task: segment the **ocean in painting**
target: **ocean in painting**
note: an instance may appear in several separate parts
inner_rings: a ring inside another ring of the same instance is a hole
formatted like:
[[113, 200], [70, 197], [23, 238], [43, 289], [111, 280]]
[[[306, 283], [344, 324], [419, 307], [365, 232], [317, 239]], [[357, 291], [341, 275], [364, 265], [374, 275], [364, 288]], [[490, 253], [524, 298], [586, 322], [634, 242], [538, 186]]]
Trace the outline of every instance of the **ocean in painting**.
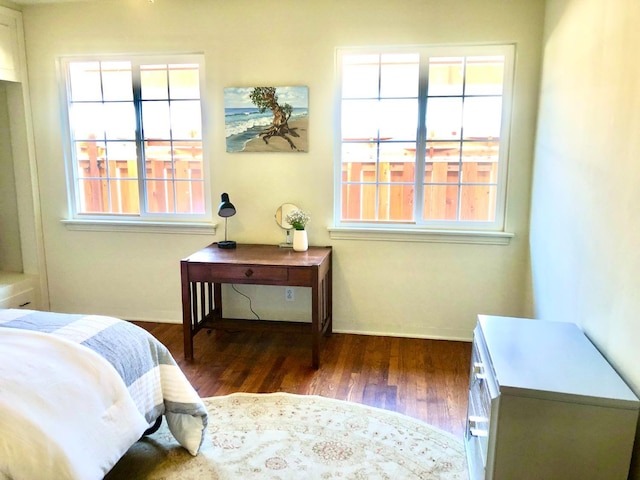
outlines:
[[[247, 142], [255, 138], [272, 123], [273, 115], [270, 109], [261, 114], [257, 108], [243, 107], [237, 108], [225, 108], [225, 125], [226, 147], [226, 152], [242, 152]], [[308, 116], [308, 108], [293, 108], [292, 114], [289, 120], [290, 124], [297, 120]]]

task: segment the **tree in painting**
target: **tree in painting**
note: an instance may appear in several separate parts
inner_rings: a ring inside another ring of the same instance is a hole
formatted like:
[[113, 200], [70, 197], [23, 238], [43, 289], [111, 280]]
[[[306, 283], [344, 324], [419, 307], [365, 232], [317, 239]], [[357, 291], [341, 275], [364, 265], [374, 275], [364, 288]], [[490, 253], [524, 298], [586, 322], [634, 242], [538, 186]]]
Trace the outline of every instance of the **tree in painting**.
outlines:
[[288, 121], [293, 111], [293, 107], [287, 103], [281, 106], [278, 102], [278, 98], [275, 87], [255, 87], [250, 94], [250, 98], [253, 104], [260, 108], [260, 113], [264, 113], [269, 108], [273, 114], [273, 118], [271, 126], [259, 134], [266, 144], [270, 143], [267, 141], [272, 137], [277, 136], [286, 140], [289, 144], [292, 150], [297, 150], [296, 146], [289, 136], [300, 137], [295, 128], [289, 128]]

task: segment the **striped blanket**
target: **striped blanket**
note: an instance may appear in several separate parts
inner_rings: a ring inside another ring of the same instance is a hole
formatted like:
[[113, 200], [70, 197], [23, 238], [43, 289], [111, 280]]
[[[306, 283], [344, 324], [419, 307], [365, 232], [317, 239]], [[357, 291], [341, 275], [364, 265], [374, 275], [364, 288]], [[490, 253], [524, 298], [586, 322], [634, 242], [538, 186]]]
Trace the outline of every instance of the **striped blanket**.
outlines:
[[105, 316], [64, 314], [26, 310], [0, 310], [0, 445], [0, 478], [100, 479], [159, 416], [164, 415], [170, 430], [178, 442], [192, 454], [196, 456], [202, 442], [207, 421], [207, 412], [199, 397], [165, 347], [146, 331], [128, 322]]

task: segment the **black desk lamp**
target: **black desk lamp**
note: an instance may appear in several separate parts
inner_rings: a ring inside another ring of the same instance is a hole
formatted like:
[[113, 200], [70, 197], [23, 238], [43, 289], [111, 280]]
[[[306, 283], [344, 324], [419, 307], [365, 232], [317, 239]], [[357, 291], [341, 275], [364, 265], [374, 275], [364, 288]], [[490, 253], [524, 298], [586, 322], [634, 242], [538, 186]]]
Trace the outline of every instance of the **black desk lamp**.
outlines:
[[218, 242], [218, 248], [227, 249], [232, 249], [236, 248], [236, 242], [231, 240], [227, 240], [227, 221], [228, 217], [235, 215], [236, 211], [234, 205], [230, 202], [228, 193], [223, 193], [221, 196], [221, 202], [219, 206], [218, 215], [225, 219], [225, 240]]

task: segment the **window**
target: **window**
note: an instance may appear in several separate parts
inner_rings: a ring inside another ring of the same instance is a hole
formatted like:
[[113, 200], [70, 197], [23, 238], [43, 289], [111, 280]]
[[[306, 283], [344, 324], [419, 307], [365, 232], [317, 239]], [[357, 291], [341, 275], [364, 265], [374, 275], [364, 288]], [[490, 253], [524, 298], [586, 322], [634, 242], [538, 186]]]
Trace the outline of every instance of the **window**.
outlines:
[[68, 171], [71, 214], [73, 218], [123, 219], [137, 222], [154, 221], [202, 221], [210, 217], [203, 149], [200, 87], [203, 76], [203, 62], [201, 56], [183, 55], [175, 57], [151, 57], [83, 59], [66, 59], [61, 62], [65, 78], [65, 93], [69, 134]]
[[338, 67], [340, 110], [336, 158], [336, 215], [338, 227], [371, 226], [388, 229], [455, 229], [499, 231], [503, 230], [513, 58], [513, 46], [458, 47], [339, 50]]

